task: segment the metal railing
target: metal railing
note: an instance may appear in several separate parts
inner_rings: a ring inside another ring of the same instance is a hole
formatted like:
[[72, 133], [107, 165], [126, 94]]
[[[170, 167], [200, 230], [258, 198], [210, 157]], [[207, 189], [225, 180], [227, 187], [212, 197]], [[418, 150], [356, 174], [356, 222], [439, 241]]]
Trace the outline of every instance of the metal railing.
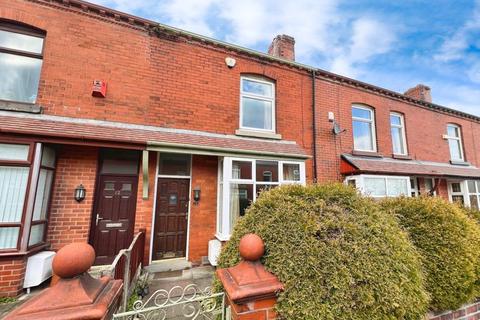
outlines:
[[145, 240], [146, 229], [141, 229], [139, 233], [136, 234], [132, 242], [128, 248], [120, 250], [107, 272], [109, 276], [115, 279], [119, 279], [123, 280], [123, 293], [122, 302], [120, 308], [122, 311], [126, 311], [127, 307], [128, 299], [134, 286], [132, 286], [141, 268], [144, 256]]
[[220, 292], [214, 293], [209, 286], [201, 290], [196, 284], [190, 284], [185, 287], [175, 286], [168, 290], [160, 289], [154, 292], [146, 301], [138, 300], [133, 303], [132, 310], [120, 312], [113, 315], [113, 319], [131, 320], [136, 319], [153, 319], [157, 320], [178, 319], [207, 320], [222, 320], [231, 319], [230, 309], [225, 306], [225, 292]]

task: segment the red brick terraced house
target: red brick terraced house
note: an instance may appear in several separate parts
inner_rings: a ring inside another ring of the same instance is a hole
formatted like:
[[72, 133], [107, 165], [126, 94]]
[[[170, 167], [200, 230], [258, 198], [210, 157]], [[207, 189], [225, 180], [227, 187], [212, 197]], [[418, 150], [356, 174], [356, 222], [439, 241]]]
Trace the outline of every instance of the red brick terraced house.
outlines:
[[430, 88], [421, 85], [401, 94], [294, 62], [294, 39], [284, 35], [276, 37], [266, 54], [194, 34], [79, 0], [10, 0], [0, 3], [0, 296], [15, 296], [21, 293], [28, 259], [46, 250], [54, 251], [71, 242], [88, 242], [96, 249], [96, 265], [110, 264], [119, 250], [128, 246], [137, 231], [146, 229], [145, 265], [178, 268], [214, 263], [217, 245], [228, 239], [235, 222], [261, 191], [283, 184], [335, 180], [353, 184], [366, 194], [377, 197], [431, 193], [478, 208], [480, 196], [480, 118], [431, 103]]

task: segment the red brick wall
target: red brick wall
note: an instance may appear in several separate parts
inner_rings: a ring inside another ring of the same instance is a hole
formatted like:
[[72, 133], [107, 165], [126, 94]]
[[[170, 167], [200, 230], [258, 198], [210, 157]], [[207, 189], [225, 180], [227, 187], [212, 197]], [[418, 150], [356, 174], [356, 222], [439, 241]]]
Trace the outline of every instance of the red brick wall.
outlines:
[[[178, 36], [151, 36], [133, 26], [66, 6], [52, 4], [48, 5], [19, 0], [11, 0], [0, 8], [0, 16], [34, 25], [47, 31], [45, 50], [38, 101], [48, 114], [118, 121], [233, 134], [239, 123], [239, 88], [241, 75], [251, 73], [271, 78], [276, 84], [277, 131], [286, 139], [295, 141], [311, 154], [312, 136], [311, 80], [308, 72], [271, 62], [267, 63], [251, 56], [204, 44]], [[397, 111], [405, 114], [409, 154], [416, 159], [444, 162], [449, 160], [448, 144], [441, 137], [450, 121], [462, 125], [466, 159], [474, 165], [480, 166], [480, 125], [471, 121], [428, 110], [350, 86], [319, 79], [317, 83], [318, 169], [320, 181], [339, 179], [339, 154], [352, 150], [351, 104], [355, 102], [373, 106], [376, 112], [378, 151], [385, 156], [391, 155], [389, 111]], [[102, 79], [108, 82], [107, 98], [103, 99], [91, 97], [91, 87], [93, 79]], [[327, 119], [327, 111], [335, 112], [337, 120], [347, 131], [336, 137], [331, 134], [331, 124]], [[238, 60], [236, 66], [230, 70], [223, 61], [228, 55]], [[307, 173], [310, 181], [312, 176], [311, 161], [307, 161]]]
[[18, 258], [4, 258], [0, 259], [0, 297], [14, 297], [18, 295], [22, 292], [23, 288], [23, 281], [26, 269], [26, 257], [20, 257]]
[[463, 306], [457, 310], [445, 312], [440, 314], [429, 314], [428, 317], [429, 320], [473, 320], [480, 319], [480, 301], [472, 304]]
[[[317, 119], [318, 129], [318, 143], [322, 151], [318, 158], [330, 164], [342, 153], [350, 153], [353, 148], [351, 109], [353, 103], [365, 104], [375, 109], [377, 140], [377, 148], [379, 153], [386, 157], [391, 157], [392, 149], [389, 112], [398, 112], [404, 114], [409, 155], [414, 159], [447, 163], [450, 159], [450, 155], [447, 141], [443, 139], [441, 135], [446, 134], [446, 127], [448, 123], [456, 123], [462, 127], [463, 140], [466, 160], [476, 166], [480, 166], [480, 124], [464, 119], [426, 109], [379, 95], [367, 92], [359, 89], [324, 81], [319, 81], [317, 87], [317, 107], [320, 111]], [[328, 110], [334, 112], [337, 122], [347, 131], [335, 137], [331, 132], [332, 125], [328, 122], [327, 115]], [[330, 178], [335, 178], [335, 171], [326, 175]]]
[[144, 265], [148, 265], [150, 256], [150, 246], [152, 227], [153, 227], [152, 222], [155, 193], [155, 189], [156, 177], [155, 177], [157, 162], [157, 152], [149, 152], [149, 190], [148, 199], [143, 199], [143, 169], [141, 166], [139, 175], [137, 199], [137, 204], [135, 220], [135, 233], [139, 232], [142, 229], [146, 229], [146, 233], [144, 253]]
[[[276, 63], [269, 64], [237, 53], [192, 42], [184, 38], [149, 36], [146, 32], [115, 22], [103, 21], [96, 16], [72, 11], [64, 6], [46, 5], [20, 0], [11, 0], [0, 9], [0, 16], [34, 25], [47, 31], [38, 101], [45, 109], [46, 114], [126, 122], [206, 131], [233, 135], [239, 126], [239, 103], [240, 75], [249, 73], [267, 77], [276, 82], [276, 129], [286, 140], [294, 140], [310, 153], [312, 145], [311, 79], [308, 73]], [[103, 99], [90, 96], [93, 79], [104, 79], [107, 83], [107, 96]], [[228, 55], [238, 60], [236, 66], [230, 70], [225, 64], [225, 59]], [[307, 173], [311, 178], [310, 162], [308, 162]]]
[[192, 190], [198, 186], [201, 190], [201, 199], [198, 204], [194, 204], [193, 199], [193, 190], [191, 196], [191, 202], [189, 224], [189, 261], [195, 264], [199, 264], [203, 256], [208, 256], [208, 241], [214, 238], [216, 230], [217, 196], [217, 185], [218, 161], [217, 157], [209, 156], [193, 156], [192, 163]]
[[[94, 148], [77, 146], [63, 146], [59, 151], [50, 213], [48, 231], [47, 241], [51, 243], [52, 249], [57, 250], [67, 244], [74, 242], [87, 242], [88, 240], [92, 210], [97, 164], [98, 149]], [[74, 198], [74, 190], [79, 184], [83, 184], [86, 189], [86, 199], [79, 203]]]

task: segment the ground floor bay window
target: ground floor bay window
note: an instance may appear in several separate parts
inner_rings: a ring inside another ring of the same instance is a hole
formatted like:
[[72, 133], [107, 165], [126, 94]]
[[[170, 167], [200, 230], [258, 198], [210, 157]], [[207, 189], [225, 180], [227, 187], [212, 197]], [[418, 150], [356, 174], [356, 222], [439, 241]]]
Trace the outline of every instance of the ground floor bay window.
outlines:
[[16, 143], [8, 143], [0, 142], [0, 253], [26, 251], [45, 242], [46, 229], [48, 216], [48, 211], [55, 167], [55, 151], [51, 147], [36, 143], [20, 141]]
[[347, 176], [346, 183], [355, 187], [360, 190], [364, 194], [376, 198], [395, 197], [404, 195], [405, 196], [411, 195], [411, 186], [410, 177], [406, 176], [391, 176], [369, 175], [361, 175]]
[[448, 182], [448, 189], [450, 201], [454, 202], [458, 202], [465, 206], [480, 210], [480, 180], [459, 180], [457, 181], [453, 180]]
[[228, 240], [234, 225], [237, 220], [244, 215], [247, 208], [259, 195], [262, 191], [271, 189], [283, 184], [289, 184], [294, 183], [305, 184], [305, 166], [304, 162], [298, 161], [281, 161], [265, 159], [233, 158], [229, 157], [219, 158], [218, 181], [217, 233], [217, 239], [224, 241]]

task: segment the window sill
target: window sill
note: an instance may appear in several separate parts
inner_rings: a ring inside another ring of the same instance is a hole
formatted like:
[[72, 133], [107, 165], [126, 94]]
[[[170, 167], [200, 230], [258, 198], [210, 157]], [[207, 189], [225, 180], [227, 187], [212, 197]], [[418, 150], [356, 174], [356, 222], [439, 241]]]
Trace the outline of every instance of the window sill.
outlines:
[[454, 165], [463, 166], [470, 166], [470, 163], [469, 162], [461, 161], [456, 161], [450, 160], [450, 164]]
[[36, 104], [17, 102], [10, 101], [0, 100], [0, 110], [3, 111], [8, 111], [21, 112], [38, 114], [42, 113], [42, 107]]
[[382, 158], [383, 156], [377, 152], [362, 151], [354, 150], [352, 151], [352, 155], [357, 156], [366, 156], [371, 157]]
[[41, 245], [39, 245], [29, 250], [25, 251], [20, 251], [6, 252], [0, 253], [0, 259], [5, 258], [17, 257], [28, 256], [30, 255], [38, 252], [41, 251], [50, 246], [50, 244], [49, 243], [45, 243]]
[[396, 159], [405, 160], [412, 160], [412, 158], [408, 155], [402, 155], [396, 154], [392, 154], [392, 158]]
[[242, 129], [237, 129], [235, 132], [236, 135], [241, 136], [252, 137], [261, 138], [272, 139], [281, 140], [282, 136], [279, 134], [257, 131]]

